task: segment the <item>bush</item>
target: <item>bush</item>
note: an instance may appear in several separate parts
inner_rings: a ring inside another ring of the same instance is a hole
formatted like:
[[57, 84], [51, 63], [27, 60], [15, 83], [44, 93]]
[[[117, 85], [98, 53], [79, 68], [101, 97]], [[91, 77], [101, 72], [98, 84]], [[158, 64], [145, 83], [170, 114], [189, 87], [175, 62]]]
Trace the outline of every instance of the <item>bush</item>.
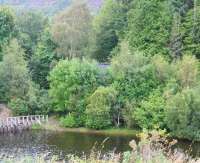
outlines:
[[18, 98], [13, 98], [13, 100], [12, 98], [8, 104], [9, 108], [11, 108], [12, 112], [16, 115], [24, 115], [29, 114], [29, 109], [27, 104], [25, 100]]
[[69, 114], [65, 117], [62, 117], [60, 120], [61, 125], [64, 127], [71, 127], [69, 128], [77, 127], [75, 119], [72, 115], [73, 114]]
[[30, 110], [29, 114], [47, 114], [51, 112], [52, 111], [51, 108], [51, 101], [48, 95], [48, 91], [43, 89], [38, 88], [38, 86], [33, 86], [29, 91], [27, 98], [26, 98], [28, 106], [29, 106]]
[[165, 121], [165, 111], [164, 113], [165, 107], [165, 101], [163, 97], [162, 98], [162, 93], [159, 91], [155, 91], [145, 100], [142, 101], [139, 107], [135, 110], [134, 117], [137, 121], [140, 127], [142, 128], [151, 129], [159, 127], [163, 129], [165, 126], [164, 119]]
[[194, 56], [190, 56], [184, 55], [186, 56], [183, 56], [182, 60], [178, 60], [175, 64], [176, 70], [176, 78], [179, 83], [181, 87], [186, 88], [191, 88], [195, 86], [199, 83], [199, 62]]
[[181, 92], [176, 93], [178, 94], [173, 95], [167, 99], [166, 114], [166, 120], [168, 128], [169, 128], [173, 135], [181, 138], [185, 138], [195, 140], [199, 140], [200, 138], [200, 120], [199, 116], [200, 112], [200, 93], [199, 88], [195, 88], [191, 89], [185, 89]]
[[150, 93], [160, 84], [156, 77], [154, 69], [154, 67], [151, 63], [149, 58], [140, 53], [135, 54], [131, 54], [131, 52], [127, 43], [123, 42], [121, 45], [121, 48], [119, 54], [112, 59], [111, 70], [114, 80], [113, 86], [118, 92], [119, 93], [118, 102], [122, 111], [121, 112], [123, 113], [123, 117], [127, 126], [130, 127], [134, 124], [133, 117], [132, 115], [135, 108], [139, 105], [140, 101], [149, 96]]
[[128, 45], [123, 43], [121, 46], [121, 50], [119, 54], [115, 57], [113, 58], [111, 67], [111, 71], [113, 75], [114, 80], [114, 84], [113, 84], [120, 93], [120, 96], [122, 96], [127, 99], [136, 101], [140, 100], [145, 97], [147, 97], [153, 88], [156, 88], [159, 83], [158, 82], [155, 75], [153, 66], [150, 62], [150, 59], [142, 54], [138, 53], [136, 54], [132, 54], [130, 53]]
[[51, 101], [51, 100], [48, 94], [48, 91], [46, 90], [40, 90], [37, 98], [37, 105], [38, 111], [37, 109], [36, 114], [47, 114], [51, 112], [52, 111], [51, 104], [52, 106]]
[[72, 59], [73, 60], [68, 60], [60, 61], [56, 67], [54, 68], [50, 74], [49, 81], [50, 79], [50, 88], [49, 93], [53, 103], [55, 107], [54, 111], [56, 111], [63, 114], [70, 113], [68, 112], [72, 113], [80, 124], [79, 125], [79, 126], [83, 126], [84, 125], [85, 117], [86, 100], [88, 96], [90, 96], [91, 93], [95, 91], [99, 84], [99, 69], [96, 63], [87, 61], [86, 60]]
[[116, 102], [116, 98], [117, 92], [111, 87], [99, 87], [89, 98], [88, 100], [88, 104], [86, 110], [87, 119], [86, 120], [86, 126], [90, 128], [99, 129], [110, 127], [112, 123], [112, 117], [111, 113], [114, 105]]

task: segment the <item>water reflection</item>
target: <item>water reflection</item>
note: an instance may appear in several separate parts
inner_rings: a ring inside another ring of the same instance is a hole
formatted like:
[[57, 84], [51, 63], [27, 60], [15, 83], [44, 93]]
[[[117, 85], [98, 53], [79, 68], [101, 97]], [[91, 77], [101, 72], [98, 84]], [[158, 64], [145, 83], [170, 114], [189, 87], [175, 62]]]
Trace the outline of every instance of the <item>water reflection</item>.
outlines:
[[[41, 131], [30, 131], [28, 132], [24, 132], [20, 134], [14, 135], [0, 135], [0, 160], [5, 157], [18, 158], [26, 156], [36, 156], [41, 154], [55, 155], [64, 156], [67, 154], [76, 154], [81, 155], [84, 153], [89, 154], [91, 150], [96, 143], [96, 148], [101, 150], [102, 152], [106, 152], [115, 150], [117, 152], [122, 152], [130, 150], [128, 143], [135, 137], [129, 136], [109, 136], [93, 134], [89, 133], [85, 134], [81, 133], [59, 132]], [[185, 151], [188, 151], [191, 144], [191, 142], [187, 141], [179, 141], [176, 147]], [[194, 156], [200, 156], [200, 143], [194, 143], [191, 147], [191, 154]], [[101, 143], [106, 140], [104, 144]]]
[[53, 150], [56, 152], [56, 148], [47, 144], [46, 141], [48, 138], [49, 134], [46, 132], [23, 132], [22, 134], [10, 135], [1, 135], [0, 138], [0, 159], [5, 158], [21, 157], [28, 156], [37, 156], [37, 155], [42, 153], [46, 153]]
[[[112, 136], [111, 137], [100, 135], [90, 134], [70, 133], [66, 132], [62, 132], [36, 131], [32, 131], [28, 132], [24, 132], [20, 134], [12, 135], [0, 135], [0, 159], [5, 157], [9, 157], [14, 158], [12, 157], [36, 156], [40, 154], [62, 155], [71, 154], [76, 154], [80, 155], [84, 153], [89, 154], [93, 146], [96, 144], [96, 148], [102, 150], [102, 152], [107, 152], [112, 150], [116, 150], [117, 152], [121, 152], [129, 150], [128, 143], [133, 137]], [[103, 145], [102, 143], [106, 138], [106, 141]]]
[[128, 143], [134, 138], [131, 136], [126, 137], [120, 136], [107, 136], [103, 135], [91, 134], [70, 133], [64, 132], [66, 133], [62, 133], [52, 134], [48, 139], [48, 144], [55, 145], [60, 149], [61, 149], [68, 152], [66, 153], [74, 153], [79, 154], [84, 152], [85, 154], [90, 153], [91, 149], [95, 146], [96, 148], [101, 150], [103, 152], [113, 151], [114, 150], [118, 152], [122, 152], [125, 151], [130, 150]]

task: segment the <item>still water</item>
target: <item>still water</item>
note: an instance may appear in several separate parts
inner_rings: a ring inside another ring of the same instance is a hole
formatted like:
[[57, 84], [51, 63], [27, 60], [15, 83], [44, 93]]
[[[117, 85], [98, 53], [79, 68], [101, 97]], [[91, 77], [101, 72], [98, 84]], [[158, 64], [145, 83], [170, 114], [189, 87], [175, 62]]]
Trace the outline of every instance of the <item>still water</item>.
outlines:
[[[61, 132], [40, 131], [30, 131], [28, 132], [24, 132], [20, 134], [14, 135], [0, 135], [0, 160], [6, 157], [15, 158], [27, 156], [35, 156], [39, 154], [57, 155], [62, 157], [68, 154], [75, 154], [80, 155], [85, 154], [89, 154], [91, 150], [94, 146], [103, 152], [107, 152], [111, 151], [122, 152], [130, 150], [128, 144], [132, 139], [136, 139], [132, 136], [113, 136], [96, 134], [86, 133]], [[189, 149], [190, 144], [192, 150], [191, 154], [195, 156], [199, 156], [200, 152], [200, 143], [194, 143], [192, 146], [190, 141], [179, 141], [176, 147], [184, 151], [190, 150]]]

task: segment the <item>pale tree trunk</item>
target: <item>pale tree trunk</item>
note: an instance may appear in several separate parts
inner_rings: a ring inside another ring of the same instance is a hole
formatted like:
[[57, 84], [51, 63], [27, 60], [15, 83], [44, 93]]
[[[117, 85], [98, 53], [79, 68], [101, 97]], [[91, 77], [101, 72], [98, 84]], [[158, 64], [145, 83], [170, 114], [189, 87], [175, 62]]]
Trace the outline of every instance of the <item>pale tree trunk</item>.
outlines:
[[193, 20], [193, 35], [195, 38], [195, 30], [197, 19], [197, 0], [194, 0], [194, 7]]

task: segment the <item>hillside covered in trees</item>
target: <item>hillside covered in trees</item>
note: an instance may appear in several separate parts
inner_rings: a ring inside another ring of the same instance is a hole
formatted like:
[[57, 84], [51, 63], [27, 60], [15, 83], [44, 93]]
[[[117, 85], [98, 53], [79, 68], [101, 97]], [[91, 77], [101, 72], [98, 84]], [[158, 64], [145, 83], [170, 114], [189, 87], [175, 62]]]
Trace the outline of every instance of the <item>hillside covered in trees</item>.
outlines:
[[[36, 11], [22, 12], [20, 16], [16, 16], [10, 7], [0, 7], [0, 101], [7, 104], [12, 109], [14, 114], [20, 115], [44, 113], [59, 115], [61, 124], [66, 127], [85, 127], [95, 129], [101, 129], [115, 127], [149, 129], [160, 129], [165, 130], [174, 136], [194, 140], [200, 140], [200, 61], [200, 0], [103, 0], [90, 3], [82, 1], [73, 1], [70, 6], [59, 12], [51, 18]], [[91, 6], [99, 12], [90, 11]]]
[[[61, 11], [67, 7], [71, 4], [71, 0], [0, 0], [0, 5], [6, 5], [11, 7], [17, 11], [18, 12], [22, 12], [32, 10], [37, 10], [37, 12], [41, 12], [49, 16], [51, 16]], [[85, 1], [92, 10], [97, 10], [101, 6], [102, 0], [85, 0]], [[76, 1], [78, 0], [74, 0]]]

